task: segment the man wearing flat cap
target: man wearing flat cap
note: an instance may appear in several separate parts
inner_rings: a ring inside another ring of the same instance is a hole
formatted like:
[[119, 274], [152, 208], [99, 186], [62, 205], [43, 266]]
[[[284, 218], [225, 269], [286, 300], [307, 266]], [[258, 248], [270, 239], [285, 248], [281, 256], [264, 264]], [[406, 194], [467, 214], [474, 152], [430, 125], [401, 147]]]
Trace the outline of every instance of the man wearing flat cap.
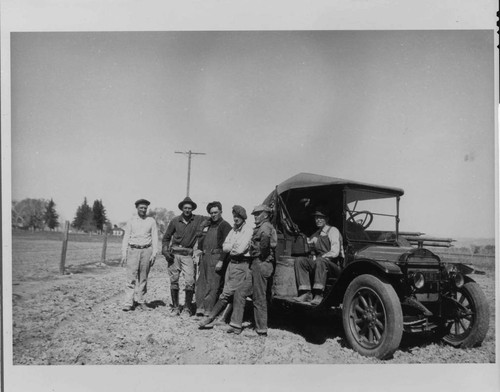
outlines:
[[162, 253], [165, 257], [168, 263], [168, 271], [170, 280], [170, 284], [172, 303], [172, 312], [175, 316], [180, 314], [179, 305], [179, 278], [182, 272], [185, 282], [185, 303], [183, 309], [190, 317], [192, 314], [192, 302], [195, 285], [195, 272], [193, 254], [193, 249], [199, 237], [201, 224], [206, 218], [200, 215], [194, 215], [193, 212], [197, 208], [197, 204], [187, 197], [179, 203], [178, 207], [182, 211], [181, 215], [174, 217], [169, 224], [162, 240]]
[[202, 252], [199, 264], [199, 274], [195, 285], [196, 311], [196, 316], [208, 316], [212, 310], [220, 293], [222, 281], [225, 271], [225, 261], [228, 261], [227, 254], [223, 252], [222, 246], [227, 236], [231, 229], [231, 225], [222, 218], [222, 204], [218, 201], [213, 201], [207, 205], [206, 209], [210, 216], [210, 219], [202, 223], [201, 235], [198, 242], [198, 249]]
[[155, 220], [151, 217], [146, 217], [147, 210], [150, 203], [147, 199], [141, 199], [134, 202], [138, 213], [126, 224], [122, 245], [122, 265], [127, 264], [127, 282], [125, 300], [122, 310], [127, 311], [133, 310], [136, 303], [138, 308], [145, 310], [148, 309], [144, 297], [147, 291], [147, 281], [149, 272], [154, 263], [158, 250], [158, 232]]
[[219, 299], [210, 313], [211, 314], [199, 323], [200, 329], [208, 329], [213, 327], [213, 323], [218, 314], [224, 309], [239, 287], [250, 274], [250, 269], [249, 265], [251, 260], [250, 245], [253, 231], [249, 224], [246, 223], [247, 215], [245, 209], [238, 205], [234, 205], [232, 210], [234, 225], [225, 240], [222, 247], [224, 252], [229, 254], [230, 260], [225, 274], [224, 287]]
[[274, 253], [277, 243], [277, 233], [270, 221], [271, 208], [265, 205], [260, 205], [255, 207], [252, 213], [255, 220], [255, 227], [253, 231], [250, 248], [250, 253], [252, 258], [251, 273], [240, 287], [234, 294], [232, 317], [230, 323], [231, 328], [226, 332], [237, 334], [241, 334], [246, 297], [252, 296], [253, 308], [256, 333], [260, 336], [267, 336], [267, 320], [268, 316], [267, 311], [267, 293], [268, 281], [272, 274], [274, 269]]
[[[298, 302], [305, 302], [315, 306], [319, 305], [323, 300], [323, 294], [326, 284], [328, 270], [334, 273], [339, 273], [344, 254], [341, 235], [337, 228], [327, 224], [327, 216], [323, 211], [318, 210], [313, 214], [318, 230], [308, 240], [308, 244], [312, 251], [312, 255], [308, 257], [299, 258], [295, 265], [295, 273], [299, 292], [299, 296], [294, 299]], [[312, 289], [311, 288], [311, 276], [313, 276]]]

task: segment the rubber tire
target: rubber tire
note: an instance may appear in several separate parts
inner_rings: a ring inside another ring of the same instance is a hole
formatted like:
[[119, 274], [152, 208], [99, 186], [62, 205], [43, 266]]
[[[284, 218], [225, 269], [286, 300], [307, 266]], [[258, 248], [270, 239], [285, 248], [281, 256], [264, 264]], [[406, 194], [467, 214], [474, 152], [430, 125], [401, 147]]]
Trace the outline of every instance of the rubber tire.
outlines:
[[459, 348], [470, 348], [475, 347], [481, 344], [486, 336], [489, 326], [489, 309], [486, 297], [480, 287], [476, 282], [468, 282], [457, 291], [465, 296], [469, 302], [471, 309], [476, 315], [468, 329], [468, 333], [463, 333], [461, 337], [458, 337], [454, 334], [452, 334], [447, 331], [443, 333], [443, 341], [450, 345]]
[[[394, 289], [391, 285], [375, 276], [366, 274], [357, 277], [350, 283], [345, 293], [343, 302], [342, 315], [344, 329], [347, 341], [353, 349], [362, 355], [381, 359], [385, 359], [392, 356], [399, 346], [402, 338], [403, 330], [403, 315], [400, 301]], [[382, 306], [384, 323], [384, 327], [379, 340], [378, 344], [366, 344], [356, 329], [356, 324], [351, 318], [358, 293], [373, 294]]]

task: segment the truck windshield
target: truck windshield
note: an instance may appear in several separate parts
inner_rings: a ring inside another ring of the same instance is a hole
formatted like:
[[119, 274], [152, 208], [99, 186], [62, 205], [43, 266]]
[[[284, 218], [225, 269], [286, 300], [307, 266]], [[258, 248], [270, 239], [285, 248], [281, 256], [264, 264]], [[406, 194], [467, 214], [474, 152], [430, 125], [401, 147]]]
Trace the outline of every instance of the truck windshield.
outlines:
[[348, 190], [346, 194], [347, 203], [345, 213], [345, 232], [348, 239], [356, 241], [383, 242], [392, 242], [396, 240], [397, 205], [397, 198], [390, 195], [373, 192], [363, 191], [364, 192]]

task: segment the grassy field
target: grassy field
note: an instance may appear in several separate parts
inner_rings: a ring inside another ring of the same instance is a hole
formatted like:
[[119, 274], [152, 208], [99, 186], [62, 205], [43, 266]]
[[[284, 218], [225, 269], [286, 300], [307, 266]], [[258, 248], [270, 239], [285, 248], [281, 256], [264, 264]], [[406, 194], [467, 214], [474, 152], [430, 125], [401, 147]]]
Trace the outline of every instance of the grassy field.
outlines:
[[444, 250], [438, 249], [430, 249], [440, 256], [443, 261], [448, 262], [458, 262], [466, 264], [472, 264], [476, 269], [481, 270], [488, 273], [494, 273], [495, 269], [495, 257], [492, 255], [470, 254], [458, 253], [452, 248]]
[[[45, 231], [41, 232], [15, 231], [12, 234], [12, 247], [13, 276], [13, 280], [34, 279], [44, 279], [59, 273], [59, 263], [61, 259], [63, 233]], [[68, 237], [68, 246], [65, 265], [68, 272], [78, 271], [80, 267], [101, 262], [101, 258], [104, 239], [103, 235], [70, 233]], [[495, 273], [495, 260], [493, 256], [488, 255], [457, 253], [455, 248], [436, 248], [431, 250], [435, 252], [445, 261], [454, 261], [469, 264], [473, 264], [476, 268], [488, 273]], [[121, 245], [122, 237], [108, 236], [106, 254], [106, 263], [117, 263], [121, 257]]]
[[[12, 264], [13, 280], [45, 279], [55, 275], [59, 274], [59, 264], [61, 259], [63, 232], [36, 232], [14, 231], [12, 235]], [[104, 237], [100, 235], [94, 235], [70, 233], [68, 237], [68, 243], [65, 266], [68, 272], [76, 271], [87, 265], [101, 262]], [[118, 262], [121, 257], [121, 237], [108, 236], [106, 251], [106, 262]]]

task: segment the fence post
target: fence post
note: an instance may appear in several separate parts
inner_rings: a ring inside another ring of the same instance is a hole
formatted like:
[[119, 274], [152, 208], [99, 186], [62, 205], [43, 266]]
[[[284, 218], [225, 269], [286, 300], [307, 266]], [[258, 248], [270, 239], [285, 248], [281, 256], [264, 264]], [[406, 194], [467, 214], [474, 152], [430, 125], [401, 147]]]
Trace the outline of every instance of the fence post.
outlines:
[[69, 227], [69, 221], [66, 221], [64, 230], [63, 235], [63, 240], [61, 258], [59, 269], [59, 274], [63, 275], [65, 271], [65, 264], [67, 248], [68, 237]]
[[107, 241], [107, 230], [105, 230], [104, 237], [102, 252], [100, 265], [102, 265], [104, 264], [106, 259]]

